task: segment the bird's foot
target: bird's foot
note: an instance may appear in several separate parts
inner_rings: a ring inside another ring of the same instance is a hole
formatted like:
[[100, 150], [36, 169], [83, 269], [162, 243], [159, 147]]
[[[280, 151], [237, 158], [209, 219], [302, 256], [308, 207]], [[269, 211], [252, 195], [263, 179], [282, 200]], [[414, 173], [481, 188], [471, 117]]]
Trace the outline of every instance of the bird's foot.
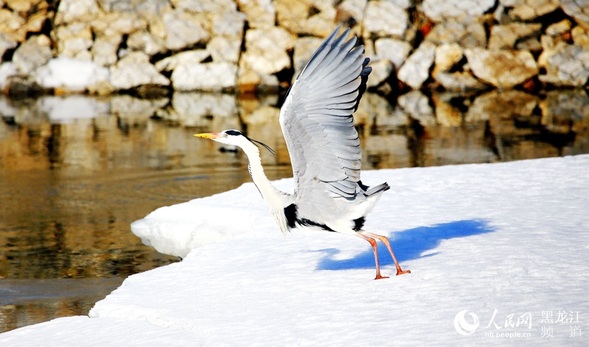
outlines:
[[398, 267], [396, 275], [398, 276], [404, 274], [410, 274], [411, 272], [411, 270], [403, 270], [399, 268]]
[[375, 280], [384, 279], [389, 278], [389, 276], [383, 276], [379, 273], [378, 273], [375, 278]]

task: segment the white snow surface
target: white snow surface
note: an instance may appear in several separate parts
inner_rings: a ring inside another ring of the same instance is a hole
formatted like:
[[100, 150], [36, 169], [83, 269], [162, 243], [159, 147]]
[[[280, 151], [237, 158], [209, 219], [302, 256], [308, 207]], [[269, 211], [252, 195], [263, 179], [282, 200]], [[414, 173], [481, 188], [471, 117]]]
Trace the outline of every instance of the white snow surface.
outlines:
[[[413, 270], [411, 274], [375, 281], [372, 253], [367, 243], [359, 238], [327, 232], [296, 231], [283, 237], [273, 222], [253, 185], [249, 184], [222, 194], [156, 210], [132, 228], [162, 252], [186, 256], [183, 261], [132, 276], [91, 310], [88, 317], [81, 316], [61, 318], [0, 334], [0, 346], [164, 346], [333, 345], [337, 346], [432, 345], [551, 345], [589, 345], [589, 155], [578, 156], [503, 163], [386, 170], [363, 172], [363, 182], [374, 185], [386, 180], [391, 185], [368, 219], [366, 230], [388, 235], [403, 267]], [[395, 274], [392, 263], [383, 246], [380, 253], [384, 274]], [[280, 180], [277, 187], [291, 187], [292, 180]]]

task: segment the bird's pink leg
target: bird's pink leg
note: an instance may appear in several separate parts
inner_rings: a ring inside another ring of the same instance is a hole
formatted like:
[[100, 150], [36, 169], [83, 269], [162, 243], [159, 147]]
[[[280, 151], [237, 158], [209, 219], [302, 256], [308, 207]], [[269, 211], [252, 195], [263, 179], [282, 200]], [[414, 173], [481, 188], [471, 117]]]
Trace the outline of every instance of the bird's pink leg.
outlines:
[[394, 262], [397, 271], [396, 275], [406, 274], [412, 272], [409, 270], [402, 270], [395, 256], [389, 241], [387, 237], [380, 235], [367, 232], [364, 232], [365, 235], [372, 238], [378, 238], [387, 248]]
[[375, 259], [376, 275], [375, 280], [386, 278], [388, 278], [388, 276], [382, 276], [380, 272], [380, 267], [378, 258], [377, 247], [377, 243], [375, 239], [373, 237], [363, 234], [363, 232], [356, 232], [356, 234], [355, 235], [369, 242], [370, 243], [373, 250], [374, 258]]

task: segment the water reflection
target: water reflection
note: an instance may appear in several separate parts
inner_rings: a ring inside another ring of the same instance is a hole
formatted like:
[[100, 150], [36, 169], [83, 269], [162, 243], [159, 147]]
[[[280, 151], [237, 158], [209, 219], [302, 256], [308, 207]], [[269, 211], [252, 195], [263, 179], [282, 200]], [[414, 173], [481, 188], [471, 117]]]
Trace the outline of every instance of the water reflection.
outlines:
[[[246, 131], [251, 137], [265, 142], [276, 150], [276, 156], [262, 150], [262, 159], [271, 180], [290, 176], [289, 158], [278, 123], [278, 96], [238, 97], [222, 94], [176, 94], [171, 98], [144, 100], [125, 95], [102, 98], [83, 96], [50, 96], [27, 100], [9, 100], [0, 96], [0, 223], [0, 277], [1, 331], [63, 315], [85, 314], [95, 301], [109, 292], [126, 276], [175, 261], [144, 246], [129, 232], [129, 224], [158, 207], [172, 204], [234, 188], [249, 180], [244, 155], [230, 150], [220, 156], [218, 143], [194, 140], [192, 133], [234, 128]], [[420, 92], [410, 92], [391, 102], [376, 94], [366, 94], [355, 118], [363, 146], [364, 169], [372, 169], [502, 161], [583, 153], [589, 153], [589, 98], [584, 90], [548, 91], [538, 96], [518, 91], [493, 91], [481, 94], [435, 94], [428, 97]], [[15, 280], [29, 281], [26, 285], [64, 293], [41, 298], [25, 296], [22, 284], [15, 284]], [[79, 282], [48, 285], [40, 279], [63, 281], [99, 279], [87, 285], [89, 289], [68, 294], [64, 289]]]

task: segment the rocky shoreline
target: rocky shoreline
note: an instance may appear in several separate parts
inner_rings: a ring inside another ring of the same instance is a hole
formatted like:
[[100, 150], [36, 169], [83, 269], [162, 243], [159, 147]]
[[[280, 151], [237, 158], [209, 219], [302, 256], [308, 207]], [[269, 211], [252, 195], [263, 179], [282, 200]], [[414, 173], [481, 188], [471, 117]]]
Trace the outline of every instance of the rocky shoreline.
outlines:
[[402, 0], [379, 1], [353, 0], [319, 2], [307, 0], [122, 0], [68, 0], [54, 1], [32, 0], [0, 0], [0, 87], [5, 95], [16, 96], [80, 93], [102, 95], [132, 92], [142, 96], [155, 96], [177, 91], [238, 92], [242, 93], [275, 91], [286, 88], [320, 42], [339, 24], [350, 27], [361, 38], [372, 61], [373, 72], [369, 81], [370, 88], [385, 94], [415, 90], [455, 91], [516, 88], [528, 91], [566, 87], [588, 88], [589, 84], [589, 2], [570, 0], [424, 0], [420, 1]]

